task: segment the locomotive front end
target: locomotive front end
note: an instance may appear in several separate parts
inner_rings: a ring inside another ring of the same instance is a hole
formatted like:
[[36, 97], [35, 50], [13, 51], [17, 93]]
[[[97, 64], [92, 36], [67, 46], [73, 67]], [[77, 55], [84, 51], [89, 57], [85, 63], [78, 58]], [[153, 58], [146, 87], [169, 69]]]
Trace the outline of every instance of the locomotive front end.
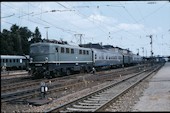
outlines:
[[44, 78], [44, 77], [48, 78], [50, 74], [50, 63], [49, 61], [53, 58], [54, 58], [53, 52], [52, 54], [50, 51], [50, 44], [46, 43], [35, 43], [37, 44], [32, 44], [30, 47], [30, 61], [31, 73], [33, 77], [38, 78]]

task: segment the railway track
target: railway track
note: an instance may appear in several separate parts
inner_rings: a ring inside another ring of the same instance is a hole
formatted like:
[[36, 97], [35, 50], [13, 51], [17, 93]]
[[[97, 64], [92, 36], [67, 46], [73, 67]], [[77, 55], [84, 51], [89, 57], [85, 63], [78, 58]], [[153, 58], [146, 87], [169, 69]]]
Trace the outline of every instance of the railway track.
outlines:
[[120, 81], [116, 83], [111, 84], [107, 86], [106, 87], [96, 91], [87, 95], [74, 100], [66, 104], [59, 106], [56, 107], [46, 111], [45, 112], [80, 112], [89, 112], [102, 111], [112, 102], [136, 85], [140, 82], [147, 77], [160, 69], [162, 65], [160, 66], [155, 66], [149, 69], [134, 75], [130, 77]]
[[[40, 81], [36, 81], [35, 83], [26, 84], [26, 83], [23, 85], [24, 89], [25, 89], [27, 90], [17, 90], [15, 90], [20, 88], [23, 86], [21, 85], [21, 87], [18, 83], [17, 85], [16, 83], [17, 87], [12, 87], [10, 90], [10, 86], [9, 89], [2, 89], [2, 92], [9, 91], [9, 90], [13, 91], [11, 90], [15, 91], [13, 92], [1, 93], [1, 101], [2, 103], [22, 99], [24, 100], [25, 99], [34, 97], [40, 95], [40, 91], [39, 93], [40, 88], [39, 83], [40, 85]], [[85, 84], [83, 80], [83, 77], [79, 77], [79, 80], [77, 80], [77, 77], [74, 81], [75, 76], [67, 76], [65, 77], [52, 79], [53, 86], [49, 87], [50, 90], [48, 92], [49, 94], [53, 92], [65, 91], [66, 89], [64, 88], [70, 89], [74, 87], [78, 87], [83, 85]], [[110, 75], [111, 73], [109, 73], [101, 76], [97, 74], [95, 78], [94, 75], [88, 78], [88, 79], [86, 78], [87, 81], [98, 81], [99, 78], [105, 80], [106, 80], [106, 76], [108, 80], [112, 80], [113, 78], [114, 77]], [[119, 70], [117, 71], [115, 71], [119, 77], [119, 74], [123, 75], [124, 72], [123, 72]], [[28, 89], [25, 88], [29, 86], [34, 86], [34, 88], [28, 88], [26, 88]], [[71, 82], [70, 80], [66, 81], [65, 79], [70, 79], [72, 78]], [[133, 68], [129, 68], [129, 70], [133, 70]], [[48, 80], [44, 81], [46, 82], [50, 81]], [[62, 82], [65, 81], [65, 84]], [[139, 69], [138, 66], [137, 69]], [[133, 72], [128, 72], [131, 73]], [[127, 71], [126, 72], [127, 74]], [[113, 74], [113, 71], [112, 73]], [[110, 77], [107, 77], [108, 76]], [[62, 83], [64, 84], [61, 84]], [[64, 87], [61, 87], [62, 86]]]
[[18, 76], [19, 77], [23, 75], [28, 75], [28, 72], [26, 71], [14, 71], [10, 72], [6, 71], [7, 72], [1, 73], [1, 79], [9, 78], [13, 77], [17, 77]]
[[[25, 89], [32, 86], [39, 86], [40, 82], [43, 81], [47, 83], [50, 81], [53, 82], [59, 82], [63, 80], [61, 79], [65, 79], [69, 78], [68, 79], [77, 77], [78, 76], [80, 75], [72, 75], [70, 76], [68, 78], [68, 76], [56, 78], [47, 80], [42, 79], [34, 80], [25, 81], [17, 83], [10, 84], [4, 85], [2, 85], [1, 90], [2, 93], [14, 91], [16, 91], [20, 89]], [[142, 68], [144, 67], [143, 65], [141, 66], [129, 67], [124, 69], [125, 71], [132, 70], [136, 68]], [[119, 73], [123, 70], [122, 69], [118, 69], [112, 72], [108, 72], [107, 74], [113, 74], [114, 72], [118, 74]], [[98, 74], [103, 74], [102, 72], [98, 72]]]

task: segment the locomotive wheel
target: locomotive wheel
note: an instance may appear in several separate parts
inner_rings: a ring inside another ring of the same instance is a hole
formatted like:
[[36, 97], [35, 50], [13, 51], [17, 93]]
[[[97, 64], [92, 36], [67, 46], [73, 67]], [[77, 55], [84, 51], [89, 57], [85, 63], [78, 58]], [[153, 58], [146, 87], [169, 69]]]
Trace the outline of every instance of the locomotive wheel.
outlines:
[[60, 72], [58, 71], [57, 71], [54, 73], [54, 77], [59, 77], [60, 76]]
[[83, 67], [80, 71], [80, 73], [85, 73], [85, 69]]
[[66, 75], [70, 75], [71, 73], [69, 69], [66, 70]]
[[90, 67], [88, 67], [87, 69], [86, 67], [86, 72], [89, 73], [90, 73]]

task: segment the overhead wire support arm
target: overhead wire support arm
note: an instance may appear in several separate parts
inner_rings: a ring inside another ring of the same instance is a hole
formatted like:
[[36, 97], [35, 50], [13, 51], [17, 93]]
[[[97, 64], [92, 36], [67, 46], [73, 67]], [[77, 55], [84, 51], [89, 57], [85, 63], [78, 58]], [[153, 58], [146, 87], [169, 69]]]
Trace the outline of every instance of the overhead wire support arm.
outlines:
[[72, 11], [76, 11], [74, 10], [52, 10], [50, 11], [46, 11], [32, 15], [32, 16], [39, 15], [44, 13], [55, 12], [59, 12]]

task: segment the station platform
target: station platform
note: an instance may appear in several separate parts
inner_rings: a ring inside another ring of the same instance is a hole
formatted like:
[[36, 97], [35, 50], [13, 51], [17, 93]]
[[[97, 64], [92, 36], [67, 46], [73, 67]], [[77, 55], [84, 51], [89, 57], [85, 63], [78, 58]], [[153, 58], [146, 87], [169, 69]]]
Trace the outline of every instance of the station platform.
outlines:
[[164, 66], [149, 80], [149, 86], [146, 90], [145, 88], [142, 98], [141, 96], [140, 99], [135, 105], [133, 108], [133, 111], [170, 111], [170, 62], [166, 62]]

